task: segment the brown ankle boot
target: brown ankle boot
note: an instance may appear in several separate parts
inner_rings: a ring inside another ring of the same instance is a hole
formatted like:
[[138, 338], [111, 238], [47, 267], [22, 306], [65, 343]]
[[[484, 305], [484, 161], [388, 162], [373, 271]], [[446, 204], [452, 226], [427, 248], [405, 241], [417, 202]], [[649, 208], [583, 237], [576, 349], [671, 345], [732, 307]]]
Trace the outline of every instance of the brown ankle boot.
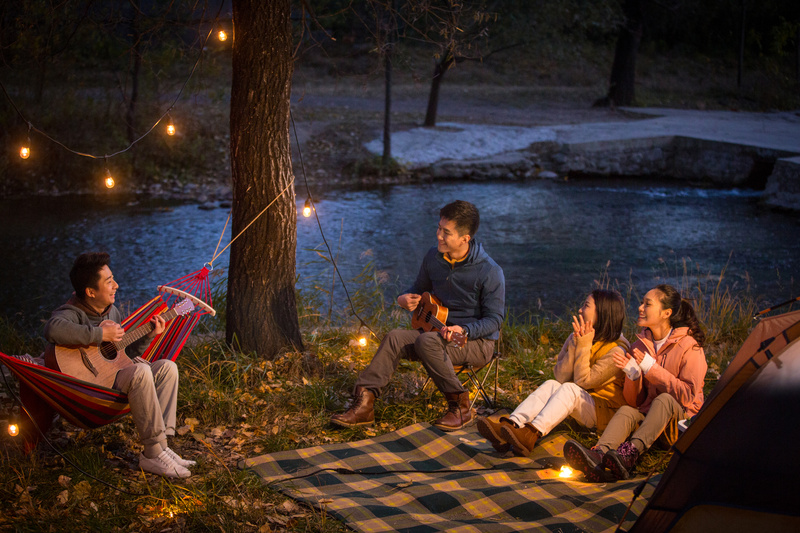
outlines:
[[507, 418], [503, 418], [498, 422], [486, 417], [480, 416], [476, 418], [476, 423], [479, 434], [486, 438], [496, 451], [500, 453], [506, 453], [512, 446], [501, 436], [501, 427], [510, 423]]
[[474, 417], [473, 412], [470, 406], [469, 392], [464, 392], [460, 393], [445, 393], [444, 396], [448, 403], [448, 410], [443, 417], [433, 423], [434, 426], [443, 431], [454, 431], [470, 425], [474, 422]]
[[343, 413], [331, 416], [331, 423], [343, 427], [352, 427], [372, 425], [374, 422], [374, 405], [375, 395], [370, 391], [361, 387], [357, 387], [350, 407]]
[[512, 423], [510, 423], [501, 427], [501, 435], [507, 442], [511, 443], [514, 454], [521, 457], [528, 457], [532, 452], [538, 439], [541, 435], [539, 431], [529, 424], [527, 424], [520, 428]]

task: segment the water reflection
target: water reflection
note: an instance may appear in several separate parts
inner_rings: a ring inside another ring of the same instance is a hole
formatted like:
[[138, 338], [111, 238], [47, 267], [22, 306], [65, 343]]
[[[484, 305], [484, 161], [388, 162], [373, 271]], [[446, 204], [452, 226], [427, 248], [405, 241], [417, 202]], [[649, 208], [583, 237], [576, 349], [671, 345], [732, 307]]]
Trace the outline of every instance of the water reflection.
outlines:
[[[563, 315], [603, 276], [622, 284], [633, 283], [642, 292], [658, 281], [678, 282], [687, 263], [689, 271], [718, 274], [726, 267], [726, 281], [740, 288], [749, 284], [754, 292], [773, 302], [795, 296], [794, 280], [800, 271], [799, 216], [761, 210], [756, 192], [689, 189], [677, 184], [643, 185], [634, 181], [577, 180], [565, 183], [460, 183], [394, 187], [386, 190], [331, 192], [315, 202], [325, 231], [346, 279], [359, 273], [369, 261], [388, 275], [396, 289], [405, 288], [414, 278], [425, 250], [434, 243], [439, 207], [455, 199], [468, 199], [480, 207], [482, 218], [477, 238], [505, 271], [509, 305], [517, 311], [537, 308]], [[71, 294], [67, 273], [76, 254], [87, 250], [104, 249], [112, 254], [112, 269], [120, 285], [118, 299], [138, 305], [154, 294], [156, 286], [201, 268], [213, 255], [228, 213], [224, 208], [205, 212], [192, 205], [145, 204], [60, 198], [0, 203], [4, 268], [0, 312], [34, 325]], [[323, 247], [315, 219], [298, 218], [298, 272], [301, 286], [309, 287], [327, 265], [313, 249]], [[227, 251], [214, 263], [218, 268], [227, 265]], [[228, 229], [222, 243], [231, 238]]]

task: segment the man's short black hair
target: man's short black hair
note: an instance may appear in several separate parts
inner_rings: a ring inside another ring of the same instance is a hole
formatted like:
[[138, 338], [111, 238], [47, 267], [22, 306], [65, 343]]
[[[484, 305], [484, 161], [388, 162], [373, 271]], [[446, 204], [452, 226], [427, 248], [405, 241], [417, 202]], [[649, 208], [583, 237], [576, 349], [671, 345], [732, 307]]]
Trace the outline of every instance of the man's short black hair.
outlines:
[[441, 208], [439, 217], [455, 222], [460, 235], [468, 234], [473, 238], [479, 227], [480, 219], [479, 212], [476, 206], [469, 202], [460, 200], [457, 200]]
[[100, 272], [110, 261], [110, 255], [105, 252], [92, 252], [79, 255], [76, 259], [70, 272], [70, 280], [75, 291], [75, 295], [82, 300], [86, 299], [86, 288], [99, 289]]

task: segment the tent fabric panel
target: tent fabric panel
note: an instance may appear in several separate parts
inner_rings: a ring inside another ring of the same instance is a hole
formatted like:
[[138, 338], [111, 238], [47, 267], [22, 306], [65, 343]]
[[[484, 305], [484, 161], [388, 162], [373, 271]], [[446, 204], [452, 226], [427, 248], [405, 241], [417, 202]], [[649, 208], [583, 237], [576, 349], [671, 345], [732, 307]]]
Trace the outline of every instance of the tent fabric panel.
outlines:
[[759, 351], [762, 343], [766, 340], [776, 336], [794, 324], [800, 322], [800, 310], [791, 312], [762, 319], [758, 322], [719, 379], [706, 401], [711, 400], [720, 390], [724, 389], [728, 382], [748, 360], [754, 354]]
[[756, 531], [767, 531], [771, 533], [795, 533], [800, 530], [800, 516], [775, 513], [767, 513], [749, 509], [736, 508], [720, 505], [706, 504], [692, 507], [684, 514], [680, 518], [671, 530], [674, 533], [705, 533], [711, 531], [723, 531], [727, 533], [750, 533]]
[[[771, 359], [753, 372], [750, 378], [731, 394], [727, 391], [714, 399], [723, 405], [714, 412], [702, 409], [697, 417], [708, 417], [703, 428], [696, 428], [693, 436], [687, 431], [680, 439], [673, 457], [648, 505], [630, 531], [653, 533], [668, 530], [686, 509], [700, 502], [714, 502], [733, 507], [746, 507], [760, 512], [783, 514], [797, 509], [795, 480], [800, 476], [800, 464], [796, 457], [796, 444], [800, 439], [800, 427], [792, 418], [800, 409], [800, 338], [786, 345], [788, 335], [777, 334], [766, 350], [776, 348]], [[688, 447], [682, 440], [690, 436]], [[731, 380], [726, 388], [732, 388], [735, 383]]]

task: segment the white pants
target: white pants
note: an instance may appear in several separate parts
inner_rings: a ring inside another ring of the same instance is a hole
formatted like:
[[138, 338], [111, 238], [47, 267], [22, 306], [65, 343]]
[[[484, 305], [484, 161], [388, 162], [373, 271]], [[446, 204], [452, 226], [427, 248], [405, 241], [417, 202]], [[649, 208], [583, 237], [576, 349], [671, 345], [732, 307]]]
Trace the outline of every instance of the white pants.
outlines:
[[178, 366], [172, 361], [162, 359], [154, 362], [150, 365], [138, 363], [120, 370], [116, 376], [114, 387], [127, 394], [131, 409], [131, 414], [139, 434], [140, 440], [144, 447], [144, 455], [151, 458], [160, 454], [167, 446], [167, 435], [174, 435], [175, 431], [178, 382]]
[[541, 385], [518, 406], [509, 417], [512, 421], [521, 426], [529, 423], [543, 435], [547, 435], [553, 428], [569, 416], [573, 418], [586, 428], [594, 428], [597, 421], [594, 401], [592, 396], [584, 389], [572, 382], [560, 383], [555, 380], [549, 380]]

